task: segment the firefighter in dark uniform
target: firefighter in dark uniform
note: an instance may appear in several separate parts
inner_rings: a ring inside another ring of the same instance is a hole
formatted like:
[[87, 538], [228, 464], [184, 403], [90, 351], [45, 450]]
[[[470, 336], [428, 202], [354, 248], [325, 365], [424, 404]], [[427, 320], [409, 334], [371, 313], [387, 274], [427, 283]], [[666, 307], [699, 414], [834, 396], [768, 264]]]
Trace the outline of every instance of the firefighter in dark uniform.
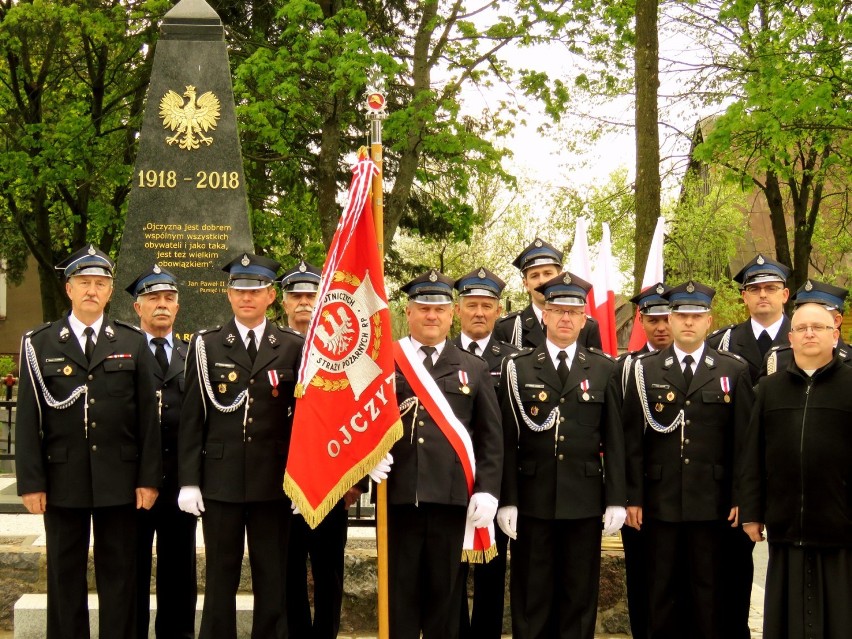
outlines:
[[191, 639], [195, 633], [196, 583], [196, 555], [195, 542], [197, 517], [179, 510], [178, 503], [177, 439], [184, 384], [184, 373], [187, 345], [174, 334], [173, 327], [179, 307], [177, 281], [171, 273], [155, 264], [137, 277], [125, 290], [135, 299], [134, 307], [140, 319], [140, 326], [156, 362], [153, 373], [162, 444], [163, 484], [157, 501], [151, 510], [139, 510], [137, 594], [137, 638], [148, 638], [150, 611], [150, 585], [152, 565], [152, 546], [155, 533], [157, 541], [157, 554], [155, 635], [159, 639]]
[[136, 561], [137, 509], [151, 509], [162, 481], [162, 465], [153, 381], [156, 365], [141, 330], [104, 316], [104, 308], [112, 295], [114, 262], [91, 245], [72, 255], [56, 268], [64, 272], [66, 292], [71, 301], [71, 311], [66, 317], [28, 332], [22, 340], [16, 431], [17, 488], [29, 513], [44, 515], [47, 552], [47, 639], [89, 637], [86, 577], [90, 530], [94, 533], [94, 562], [99, 601], [99, 634], [105, 638], [134, 636], [136, 631]]
[[[535, 348], [544, 343], [545, 334], [542, 319], [544, 300], [536, 288], [554, 277], [562, 271], [563, 252], [538, 237], [514, 259], [513, 264], [521, 273], [524, 287], [530, 297], [530, 303], [524, 310], [511, 313], [500, 319], [495, 326], [494, 333], [498, 340], [512, 344], [519, 348]], [[576, 342], [582, 346], [600, 349], [602, 345], [598, 323], [595, 319], [588, 316]]]
[[396, 379], [396, 395], [401, 407], [404, 435], [392, 448], [393, 466], [388, 479], [388, 522], [390, 635], [396, 639], [418, 639], [442, 639], [457, 637], [459, 630], [460, 567], [466, 526], [486, 527], [493, 522], [499, 496], [503, 457], [500, 417], [490, 374], [484, 361], [457, 347], [447, 339], [453, 316], [452, 296], [453, 280], [433, 270], [405, 284], [402, 289], [410, 298], [405, 311], [410, 335], [405, 337], [425, 371], [439, 388], [453, 415], [468, 433], [475, 461], [473, 495], [469, 495], [461, 458], [431, 414], [422, 406], [410, 384], [398, 369]]
[[[351, 488], [314, 530], [310, 528], [301, 514], [295, 514], [292, 520], [289, 540], [287, 570], [287, 615], [290, 636], [317, 639], [334, 639], [339, 631], [343, 592], [344, 556], [348, 527], [348, 509], [369, 486], [367, 479]], [[287, 271], [278, 279], [282, 292], [282, 302], [289, 328], [306, 335], [316, 302], [321, 275], [321, 269], [303, 261]], [[312, 619], [307, 583], [307, 560], [309, 556], [313, 585], [314, 614]]]
[[[792, 271], [784, 265], [759, 253], [734, 276], [734, 280], [740, 285], [742, 298], [749, 312], [749, 319], [739, 324], [718, 330], [708, 337], [707, 342], [710, 347], [735, 353], [748, 363], [752, 385], [756, 385], [759, 378], [759, 372], [770, 349], [774, 346], [787, 345], [790, 326], [789, 318], [784, 314], [784, 305], [790, 295], [785, 283]], [[754, 569], [752, 556], [754, 544], [740, 529], [726, 531], [724, 556], [726, 576], [722, 594], [725, 609], [726, 637], [730, 639], [750, 639], [748, 620]]]
[[[461, 332], [453, 341], [456, 346], [486, 360], [495, 389], [499, 387], [502, 360], [509, 355], [520, 352], [518, 348], [494, 338], [493, 331], [495, 323], [502, 311], [500, 298], [506, 282], [487, 269], [480, 267], [455, 280], [454, 287], [458, 293], [456, 313], [460, 320]], [[488, 563], [478, 565], [473, 569], [474, 578], [472, 615], [469, 615], [466, 582], [463, 578], [461, 622], [460, 636], [481, 639], [498, 639], [502, 635], [508, 538], [498, 527], [496, 531], [497, 556]]]
[[628, 525], [642, 531], [646, 549], [649, 596], [649, 638], [654, 639], [728, 639], [721, 620], [728, 614], [722, 603], [721, 592], [727, 587], [721, 567], [725, 532], [738, 524], [733, 486], [735, 441], [745, 430], [753, 403], [753, 393], [747, 365], [739, 356], [710, 348], [704, 341], [712, 321], [710, 310], [714, 289], [691, 281], [674, 288], [664, 294], [670, 305], [669, 321], [675, 342], [669, 347], [637, 358], [624, 397], [622, 412], [628, 460]]
[[[835, 327], [840, 330], [842, 325], [845, 302], [848, 295], [848, 289], [810, 279], [808, 279], [793, 296], [794, 308], [806, 303], [816, 303], [822, 305], [832, 314]], [[773, 346], [766, 358], [761, 369], [760, 377], [780, 371], [786, 370], [793, 358], [792, 347], [788, 344], [784, 346]], [[852, 366], [852, 348], [839, 336], [834, 347], [835, 352], [841, 361], [847, 365]]]
[[618, 532], [625, 519], [624, 446], [614, 359], [599, 350], [580, 346], [576, 341], [586, 317], [583, 309], [591, 284], [569, 273], [562, 273], [537, 288], [545, 300], [543, 317], [547, 330], [547, 340], [542, 346], [505, 359], [499, 398], [503, 419], [505, 459], [499, 525], [512, 540], [511, 598], [513, 635], [516, 639], [549, 638], [593, 639], [595, 629], [600, 573], [601, 519], [604, 515], [604, 535]]
[[237, 637], [235, 603], [245, 541], [247, 537], [254, 598], [252, 638], [265, 639], [288, 637], [285, 603], [286, 554], [291, 516], [290, 502], [283, 490], [283, 477], [288, 454], [294, 404], [295, 381], [304, 339], [292, 330], [281, 328], [266, 320], [266, 313], [277, 297], [273, 284], [279, 264], [269, 258], [243, 253], [222, 269], [229, 273], [228, 298], [235, 316], [225, 326], [198, 332], [190, 345], [186, 370], [186, 385], [179, 436], [179, 505], [183, 511], [202, 516], [206, 553], [206, 586], [200, 638], [232, 639]]
[[[637, 357], [666, 348], [672, 344], [672, 335], [668, 320], [669, 312], [668, 300], [661, 296], [671, 288], [661, 282], [654, 284], [629, 300], [637, 305], [639, 313], [638, 318], [647, 340], [645, 345], [640, 349], [626, 353], [618, 358], [616, 370], [622, 396], [627, 387], [633, 363]], [[647, 635], [648, 613], [647, 588], [647, 571], [645, 565], [645, 551], [641, 531], [628, 527], [622, 527], [621, 534], [625, 556], [625, 564], [628, 606], [632, 636], [636, 639], [645, 639]]]

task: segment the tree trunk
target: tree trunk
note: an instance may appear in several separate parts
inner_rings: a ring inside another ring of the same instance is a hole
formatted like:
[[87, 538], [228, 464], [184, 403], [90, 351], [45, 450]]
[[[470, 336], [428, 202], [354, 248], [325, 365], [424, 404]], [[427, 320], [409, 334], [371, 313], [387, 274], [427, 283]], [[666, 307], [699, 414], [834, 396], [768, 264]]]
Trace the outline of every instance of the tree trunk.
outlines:
[[660, 213], [660, 192], [661, 188], [659, 170], [660, 161], [658, 120], [659, 48], [657, 27], [658, 0], [636, 0], [636, 37], [635, 70], [636, 103], [635, 110], [636, 136], [636, 162], [635, 203], [636, 213], [634, 281], [634, 292], [639, 291], [656, 223]]

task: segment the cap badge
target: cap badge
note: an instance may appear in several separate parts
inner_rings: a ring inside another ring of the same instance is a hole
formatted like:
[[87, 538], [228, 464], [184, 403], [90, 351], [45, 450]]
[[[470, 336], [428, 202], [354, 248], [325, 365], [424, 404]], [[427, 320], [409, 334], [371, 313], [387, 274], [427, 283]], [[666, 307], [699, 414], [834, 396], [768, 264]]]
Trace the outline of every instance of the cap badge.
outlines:
[[808, 279], [805, 285], [805, 290], [808, 291], [812, 291], [813, 289], [813, 285], [811, 281], [809, 280]]
[[306, 269], [306, 265], [303, 260], [302, 263], [301, 261], [298, 268], [301, 273], [302, 273], [306, 272], [307, 268]]
[[433, 270], [432, 270], [429, 275], [428, 279], [432, 282], [436, 282], [438, 278], [437, 273]]
[[91, 243], [88, 248], [87, 253], [92, 256], [93, 256], [96, 254], [96, 250]]
[[159, 274], [161, 273], [161, 269], [158, 264], [155, 264], [152, 269], [155, 274]]
[[486, 273], [484, 269], [485, 268], [480, 268], [480, 269], [477, 274], [479, 278], [484, 278], [486, 277]]
[[692, 281], [690, 281], [687, 285], [686, 290], [689, 294], [695, 292], [695, 287]]
[[757, 265], [761, 265], [765, 264], [765, 260], [763, 256], [762, 255], [758, 255], [756, 261]]
[[662, 284], [658, 284], [655, 290], [657, 294], [661, 295], [663, 294], [665, 289], [664, 288]]
[[563, 281], [566, 285], [571, 284], [571, 280], [572, 281], [570, 276], [567, 272], [563, 278]]
[[247, 254], [244, 254], [243, 259], [242, 257], [241, 262], [242, 266], [247, 267], [251, 262], [251, 261]]

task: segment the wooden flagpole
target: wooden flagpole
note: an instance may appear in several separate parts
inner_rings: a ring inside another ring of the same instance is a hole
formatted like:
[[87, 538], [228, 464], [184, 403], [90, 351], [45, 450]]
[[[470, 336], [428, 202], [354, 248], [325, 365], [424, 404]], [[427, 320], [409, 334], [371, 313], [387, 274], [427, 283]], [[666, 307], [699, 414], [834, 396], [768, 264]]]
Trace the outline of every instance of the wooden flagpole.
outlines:
[[[369, 90], [367, 96], [367, 116], [370, 123], [370, 157], [379, 169], [372, 182], [372, 206], [377, 245], [383, 268], [384, 251], [383, 228], [383, 163], [382, 140], [382, 122], [387, 116], [385, 98], [377, 86], [375, 90]], [[389, 606], [388, 583], [389, 571], [387, 542], [388, 538], [387, 515], [387, 483], [382, 481], [377, 488], [376, 513], [376, 532], [378, 583], [378, 639], [389, 639]]]

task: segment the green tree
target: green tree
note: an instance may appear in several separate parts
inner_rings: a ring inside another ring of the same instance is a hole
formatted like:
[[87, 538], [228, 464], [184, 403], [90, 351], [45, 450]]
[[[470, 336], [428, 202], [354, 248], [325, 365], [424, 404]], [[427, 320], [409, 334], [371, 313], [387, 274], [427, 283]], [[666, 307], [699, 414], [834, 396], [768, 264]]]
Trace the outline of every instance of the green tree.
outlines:
[[[683, 21], [701, 33], [707, 47], [707, 63], [692, 70], [693, 88], [708, 101], [734, 98], [721, 116], [717, 117], [703, 143], [694, 152], [698, 160], [728, 169], [728, 176], [743, 186], [756, 187], [764, 196], [769, 209], [777, 259], [794, 269], [788, 284], [793, 290], [803, 283], [814, 260], [814, 243], [842, 228], [848, 236], [850, 185], [849, 159], [852, 151], [850, 93], [852, 82], [852, 20], [849, 3], [820, 0], [798, 0], [794, 2], [723, 0], [695, 4]], [[835, 227], [820, 232], [820, 226], [829, 220]]]
[[150, 71], [150, 53], [158, 19], [169, 3], [163, 0], [142, 2], [20, 2], [5, 0], [0, 5], [0, 136], [0, 196], [3, 200], [0, 237], [3, 253], [13, 258], [9, 274], [15, 281], [22, 273], [24, 248], [37, 259], [44, 319], [56, 319], [68, 304], [54, 265], [71, 251], [92, 240], [106, 251], [114, 251], [120, 239], [135, 152], [135, 142]]

